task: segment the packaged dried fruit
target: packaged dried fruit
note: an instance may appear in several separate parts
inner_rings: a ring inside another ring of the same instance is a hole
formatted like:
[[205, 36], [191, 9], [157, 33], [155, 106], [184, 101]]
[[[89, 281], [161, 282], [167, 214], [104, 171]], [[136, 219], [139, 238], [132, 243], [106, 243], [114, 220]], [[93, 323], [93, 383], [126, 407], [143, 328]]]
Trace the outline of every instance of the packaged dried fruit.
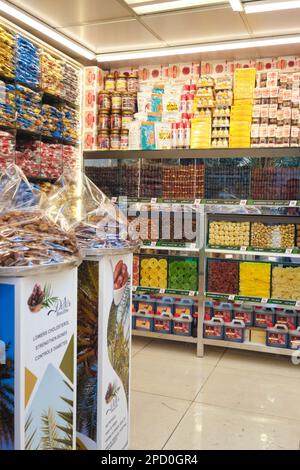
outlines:
[[236, 222], [218, 221], [214, 221], [209, 223], [209, 245], [216, 246], [230, 246], [234, 247], [245, 246], [249, 246], [250, 228], [250, 222]]
[[240, 287], [239, 292], [241, 296], [268, 298], [270, 297], [271, 268], [271, 263], [240, 262]]
[[272, 224], [256, 223], [252, 223], [251, 230], [251, 246], [255, 247], [266, 248], [276, 248], [281, 249], [294, 247], [295, 241], [295, 225], [291, 224]]
[[207, 291], [210, 292], [215, 293], [238, 294], [239, 265], [237, 261], [233, 261], [208, 260], [207, 269]]
[[300, 267], [286, 266], [274, 266], [272, 272], [272, 298], [277, 299], [300, 300]]

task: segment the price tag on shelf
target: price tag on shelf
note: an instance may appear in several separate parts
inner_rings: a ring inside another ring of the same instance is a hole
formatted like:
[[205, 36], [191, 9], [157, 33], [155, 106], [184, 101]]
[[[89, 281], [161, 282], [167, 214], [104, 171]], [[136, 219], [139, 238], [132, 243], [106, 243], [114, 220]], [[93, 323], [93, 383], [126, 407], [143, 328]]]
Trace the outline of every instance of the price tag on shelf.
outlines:
[[297, 205], [297, 201], [293, 200], [289, 202], [289, 207], [296, 207]]
[[151, 242], [151, 247], [156, 247], [156, 242]]
[[137, 291], [137, 286], [132, 286], [132, 291], [135, 292]]
[[157, 198], [151, 198], [151, 204], [156, 204], [157, 202]]
[[191, 242], [190, 247], [192, 250], [196, 249], [196, 243], [192, 243]]
[[298, 308], [300, 308], [300, 301], [296, 301], [295, 307], [296, 306]]
[[200, 205], [201, 203], [201, 199], [196, 199], [194, 205]]
[[240, 206], [246, 206], [247, 204], [247, 200], [240, 200]]
[[195, 295], [195, 291], [190, 291], [189, 294], [190, 297], [194, 297]]
[[261, 301], [262, 304], [267, 304], [268, 302], [268, 298], [262, 298]]
[[241, 246], [240, 251], [242, 252], [246, 252], [247, 251], [247, 247], [245, 246]]
[[293, 250], [291, 249], [286, 249], [285, 253], [288, 254], [292, 254]]
[[161, 294], [165, 294], [165, 289], [160, 289], [159, 293]]
[[235, 295], [229, 295], [228, 298], [228, 300], [233, 301], [234, 301], [235, 297]]

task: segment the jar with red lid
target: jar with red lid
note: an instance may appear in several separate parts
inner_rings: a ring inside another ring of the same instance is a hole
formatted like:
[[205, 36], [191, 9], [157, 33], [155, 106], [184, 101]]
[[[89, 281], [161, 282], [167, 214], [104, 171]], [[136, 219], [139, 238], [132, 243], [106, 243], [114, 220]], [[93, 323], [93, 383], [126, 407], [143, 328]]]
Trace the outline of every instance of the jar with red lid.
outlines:
[[193, 113], [194, 105], [194, 95], [190, 93], [188, 93], [186, 99], [186, 113], [191, 114], [189, 113]]
[[111, 97], [109, 92], [104, 90], [105, 91], [101, 91], [98, 96], [98, 102], [100, 110], [110, 111], [111, 107]]
[[101, 110], [99, 114], [99, 130], [109, 130], [110, 124], [110, 116], [109, 111], [105, 110]]
[[120, 141], [120, 149], [123, 150], [127, 150], [129, 146], [129, 131], [126, 129], [122, 129]]
[[127, 77], [125, 74], [121, 74], [117, 77], [116, 82], [116, 91], [121, 92], [126, 92], [127, 90]]
[[110, 142], [109, 131], [107, 130], [102, 130], [98, 135], [98, 148], [101, 150], [109, 150], [110, 146]]
[[105, 90], [111, 92], [115, 91], [115, 79], [113, 74], [108, 74], [105, 80]]
[[127, 84], [128, 92], [133, 93], [137, 93], [138, 91], [138, 75], [136, 74], [130, 74], [129, 78], [128, 76]]
[[122, 94], [119, 92], [113, 92], [111, 96], [111, 107], [112, 111], [121, 111], [122, 107]]
[[122, 124], [122, 117], [120, 112], [113, 112], [111, 115], [111, 129], [114, 130], [121, 130]]
[[121, 141], [121, 136], [119, 131], [118, 130], [114, 130], [111, 132], [110, 139], [110, 149], [113, 150], [118, 150], [120, 149]]

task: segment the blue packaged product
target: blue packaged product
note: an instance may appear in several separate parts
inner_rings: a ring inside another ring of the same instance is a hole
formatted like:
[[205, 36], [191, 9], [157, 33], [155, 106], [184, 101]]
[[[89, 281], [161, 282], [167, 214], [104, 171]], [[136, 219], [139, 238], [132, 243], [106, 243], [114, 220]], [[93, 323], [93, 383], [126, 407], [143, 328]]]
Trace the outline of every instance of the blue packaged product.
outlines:
[[267, 339], [266, 337], [267, 346], [271, 347], [280, 348], [288, 348], [289, 344], [289, 331], [287, 326], [282, 324], [277, 324], [273, 327], [271, 327], [267, 328]]
[[216, 340], [223, 340], [224, 336], [224, 322], [222, 318], [218, 318], [214, 317], [210, 320], [205, 320], [204, 323], [203, 330], [203, 334], [204, 338]]
[[235, 319], [232, 322], [224, 324], [224, 340], [232, 342], [242, 343], [244, 342], [245, 332], [245, 325], [244, 321]]
[[42, 105], [42, 111], [41, 115], [42, 119], [42, 131], [43, 135], [49, 136], [57, 139], [61, 139], [63, 134], [63, 116], [61, 112], [56, 108], [52, 106], [46, 105]]
[[141, 144], [142, 150], [155, 150], [155, 127], [154, 123], [144, 122], [141, 126]]
[[163, 107], [162, 104], [162, 94], [152, 94], [151, 101], [151, 112], [156, 113], [162, 112]]
[[16, 41], [16, 81], [31, 86], [37, 87], [40, 82], [40, 51], [38, 47], [34, 45], [31, 41], [23, 36], [18, 34]]
[[300, 350], [300, 325], [296, 330], [294, 329], [289, 331], [289, 348], [295, 350]]
[[192, 326], [193, 318], [189, 315], [184, 314], [179, 317], [174, 317], [173, 324], [173, 331], [174, 335], [183, 336], [192, 336]]
[[172, 298], [164, 297], [156, 301], [156, 313], [154, 317], [154, 331], [159, 332], [165, 334], [172, 334], [172, 324], [174, 309], [174, 299]]

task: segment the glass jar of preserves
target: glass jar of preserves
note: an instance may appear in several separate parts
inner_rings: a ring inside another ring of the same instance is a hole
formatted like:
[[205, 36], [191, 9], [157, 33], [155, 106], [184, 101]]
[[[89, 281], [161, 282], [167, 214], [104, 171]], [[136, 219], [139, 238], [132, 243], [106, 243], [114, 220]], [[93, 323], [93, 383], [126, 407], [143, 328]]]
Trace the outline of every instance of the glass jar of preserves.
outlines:
[[120, 111], [122, 108], [122, 95], [118, 92], [113, 92], [111, 96], [111, 105], [112, 111]]
[[104, 90], [100, 92], [98, 98], [98, 102], [100, 110], [103, 110], [110, 111], [111, 107], [111, 97], [109, 92]]
[[124, 111], [122, 115], [122, 129], [127, 129], [129, 124], [133, 121], [133, 116], [132, 112], [128, 111]]
[[121, 130], [122, 122], [122, 117], [120, 112], [113, 112], [111, 115], [111, 129], [114, 130]]
[[109, 131], [107, 130], [102, 130], [98, 135], [98, 148], [101, 150], [109, 150], [110, 148], [110, 142]]
[[109, 130], [110, 124], [110, 120], [109, 111], [105, 110], [101, 110], [99, 114], [99, 130]]
[[108, 74], [105, 81], [105, 90], [111, 92], [115, 91], [115, 79], [113, 74]]
[[113, 150], [118, 150], [120, 149], [121, 141], [121, 136], [119, 131], [115, 130], [114, 129], [111, 133], [110, 140], [110, 149]]
[[122, 129], [120, 141], [120, 149], [123, 150], [128, 150], [129, 144], [129, 131], [125, 129]]
[[122, 110], [125, 111], [129, 111], [133, 113], [134, 111], [134, 105], [135, 101], [133, 95], [130, 93], [124, 93], [122, 97]]
[[128, 92], [133, 93], [137, 93], [138, 91], [138, 78], [137, 74], [130, 74], [127, 81], [127, 86]]
[[126, 92], [127, 90], [127, 78], [125, 74], [120, 74], [116, 80], [116, 91], [122, 92]]

